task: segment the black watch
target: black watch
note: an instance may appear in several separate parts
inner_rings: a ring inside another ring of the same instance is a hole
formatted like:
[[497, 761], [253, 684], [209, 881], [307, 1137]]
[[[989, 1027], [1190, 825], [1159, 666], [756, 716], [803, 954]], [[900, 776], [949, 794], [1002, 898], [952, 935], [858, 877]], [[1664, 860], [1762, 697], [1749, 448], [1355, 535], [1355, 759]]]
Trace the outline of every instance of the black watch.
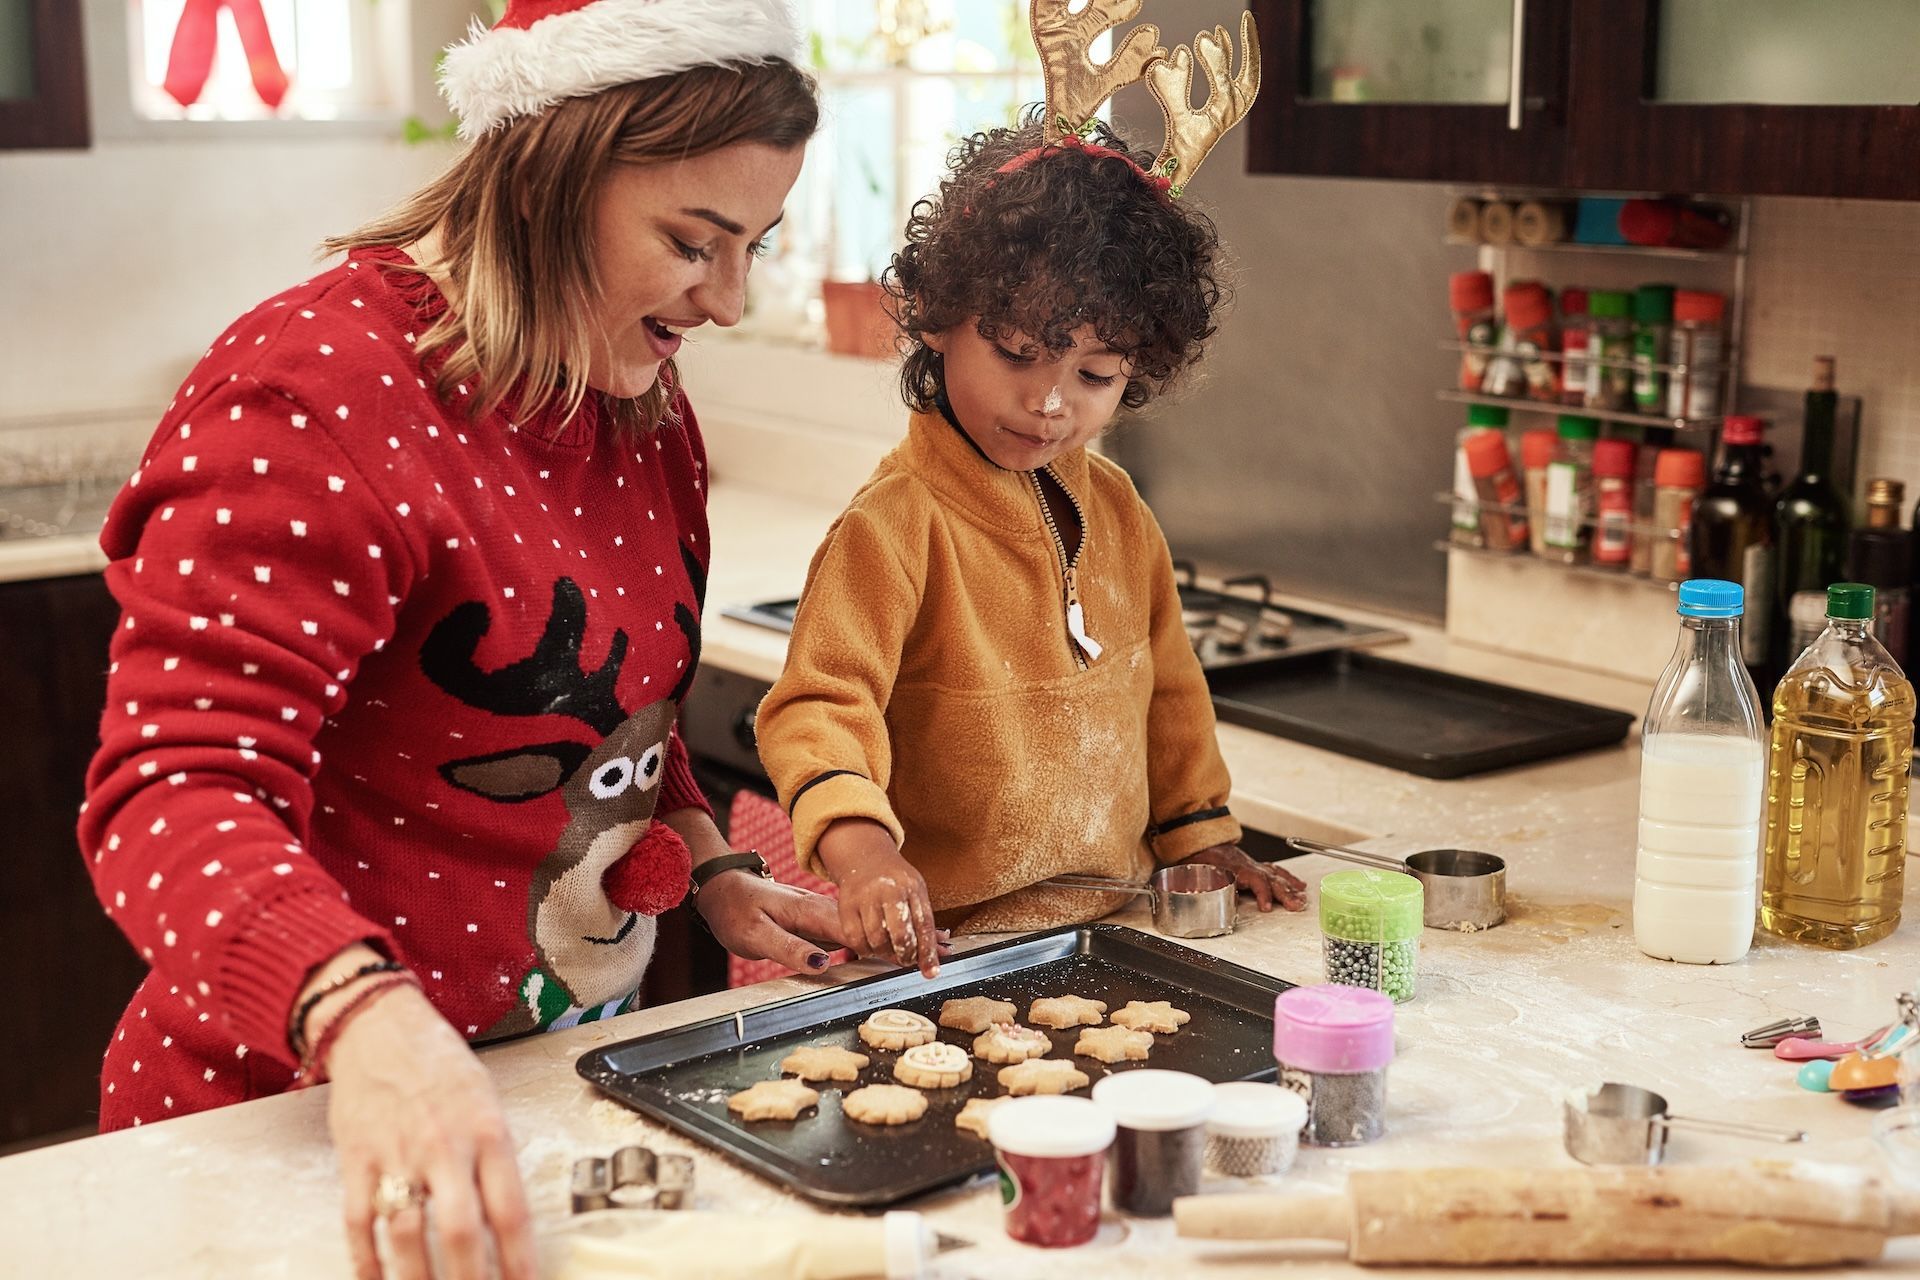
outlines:
[[695, 866], [691, 873], [691, 892], [696, 894], [717, 875], [733, 870], [746, 870], [763, 879], [773, 880], [773, 873], [764, 859], [755, 849], [743, 852], [737, 852], [707, 860]]

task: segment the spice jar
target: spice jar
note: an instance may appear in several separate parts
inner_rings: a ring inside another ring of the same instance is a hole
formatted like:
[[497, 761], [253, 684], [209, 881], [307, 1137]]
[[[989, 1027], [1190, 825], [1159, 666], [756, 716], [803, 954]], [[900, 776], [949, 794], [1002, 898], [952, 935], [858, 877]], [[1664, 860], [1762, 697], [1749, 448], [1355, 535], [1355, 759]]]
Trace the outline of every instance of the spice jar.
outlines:
[[1592, 545], [1593, 564], [1613, 567], [1625, 567], [1630, 564], [1632, 547], [1633, 489], [1636, 450], [1629, 441], [1609, 439], [1595, 442], [1593, 459], [1596, 523]]
[[1563, 415], [1558, 420], [1555, 458], [1547, 467], [1545, 555], [1550, 559], [1565, 563], [1578, 563], [1586, 557], [1593, 518], [1592, 460], [1594, 444], [1600, 431], [1598, 421], [1583, 416]]
[[996, 1153], [1007, 1235], [1020, 1242], [1045, 1247], [1071, 1247], [1091, 1241], [1098, 1229], [1107, 1152], [1116, 1137], [1113, 1119], [1105, 1110], [1087, 1099], [1059, 1096], [1012, 1099], [995, 1108], [988, 1117], [988, 1135]]
[[1589, 293], [1588, 302], [1591, 331], [1585, 402], [1586, 408], [1626, 412], [1633, 407], [1631, 297], [1625, 292], [1600, 290]]
[[1113, 1155], [1112, 1200], [1118, 1210], [1136, 1216], [1165, 1216], [1171, 1212], [1174, 1199], [1199, 1192], [1206, 1145], [1206, 1124], [1214, 1103], [1215, 1085], [1189, 1073], [1156, 1069], [1140, 1069], [1104, 1077], [1093, 1087], [1092, 1101], [1106, 1111], [1116, 1127]]
[[1466, 391], [1481, 391], [1486, 369], [1495, 349], [1497, 335], [1493, 276], [1483, 270], [1456, 273], [1450, 277], [1450, 302], [1459, 338], [1467, 347], [1462, 357], [1458, 381], [1459, 389]]
[[1698, 450], [1669, 448], [1661, 451], [1656, 462], [1655, 479], [1655, 537], [1652, 554], [1651, 572], [1653, 577], [1667, 581], [1679, 581], [1691, 576], [1690, 536], [1693, 507], [1704, 488], [1706, 479], [1704, 455]]
[[1654, 415], [1661, 412], [1666, 402], [1666, 373], [1654, 367], [1661, 364], [1669, 349], [1675, 292], [1674, 286], [1657, 284], [1643, 286], [1634, 293], [1633, 376], [1634, 408], [1640, 413]]
[[1461, 445], [1475, 493], [1481, 544], [1493, 551], [1515, 551], [1526, 547], [1528, 539], [1528, 525], [1522, 488], [1512, 466], [1505, 435], [1497, 430], [1482, 430], [1469, 433]]
[[1393, 1003], [1380, 993], [1340, 986], [1292, 988], [1276, 997], [1273, 1046], [1281, 1085], [1301, 1095], [1308, 1112], [1300, 1140], [1315, 1147], [1345, 1147], [1374, 1141], [1384, 1133], [1387, 1096], [1387, 1069], [1394, 1054]]
[[1502, 355], [1489, 365], [1482, 390], [1491, 395], [1553, 401], [1559, 397], [1559, 380], [1554, 365], [1545, 357], [1556, 349], [1551, 291], [1539, 281], [1519, 281], [1509, 284], [1503, 294], [1505, 322], [1501, 340]]
[[1536, 428], [1523, 433], [1521, 440], [1522, 461], [1524, 470], [1530, 547], [1535, 555], [1546, 555], [1548, 548], [1546, 542], [1546, 507], [1548, 468], [1554, 460], [1557, 448], [1557, 437], [1554, 431], [1544, 428]]
[[1721, 384], [1725, 354], [1724, 319], [1727, 299], [1713, 292], [1681, 290], [1674, 295], [1673, 322], [1669, 338], [1669, 364], [1673, 366], [1667, 389], [1666, 416], [1675, 419], [1711, 419], [1721, 414]]
[[1561, 343], [1563, 353], [1561, 402], [1576, 407], [1584, 406], [1590, 342], [1589, 293], [1585, 288], [1567, 287], [1560, 293]]
[[1423, 924], [1423, 893], [1420, 881], [1408, 873], [1367, 869], [1334, 872], [1321, 880], [1320, 923], [1323, 935], [1326, 974], [1329, 982], [1380, 991], [1398, 1003], [1410, 1000], [1416, 995], [1418, 940]]
[[1306, 1104], [1300, 1095], [1279, 1085], [1250, 1082], [1235, 1082], [1215, 1086], [1213, 1110], [1207, 1122], [1206, 1166], [1222, 1176], [1248, 1178], [1282, 1173], [1291, 1168], [1297, 1154], [1300, 1133], [1307, 1120]]

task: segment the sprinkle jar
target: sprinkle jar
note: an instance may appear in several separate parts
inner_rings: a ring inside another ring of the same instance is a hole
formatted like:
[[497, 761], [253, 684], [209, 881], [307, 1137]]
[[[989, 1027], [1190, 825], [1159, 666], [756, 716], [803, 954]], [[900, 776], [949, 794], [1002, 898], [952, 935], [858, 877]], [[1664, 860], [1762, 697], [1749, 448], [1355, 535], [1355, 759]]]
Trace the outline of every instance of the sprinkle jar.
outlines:
[[1171, 1212], [1174, 1199], [1199, 1192], [1206, 1144], [1206, 1123], [1214, 1102], [1215, 1085], [1189, 1073], [1155, 1069], [1138, 1069], [1104, 1077], [1093, 1088], [1092, 1101], [1109, 1112], [1117, 1128], [1113, 1158], [1112, 1197], [1115, 1208], [1133, 1216], [1165, 1216]]
[[1387, 1070], [1394, 1053], [1392, 1000], [1378, 992], [1350, 987], [1331, 985], [1290, 989], [1275, 999], [1274, 1050], [1281, 1085], [1301, 1095], [1308, 1111], [1300, 1140], [1312, 1146], [1337, 1147], [1360, 1145], [1376, 1140], [1385, 1132]]
[[1089, 1242], [1098, 1230], [1107, 1151], [1113, 1144], [1116, 1126], [1108, 1113], [1088, 1099], [1060, 1096], [1015, 1098], [994, 1109], [988, 1119], [988, 1136], [997, 1153], [1006, 1233], [1016, 1241], [1043, 1247], [1071, 1247]]
[[1420, 881], [1411, 874], [1369, 869], [1334, 872], [1321, 879], [1320, 922], [1323, 935], [1326, 974], [1328, 983], [1379, 990], [1398, 1003], [1410, 1000], [1416, 995], [1418, 942], [1423, 923], [1423, 891]]
[[1296, 1157], [1301, 1131], [1307, 1121], [1307, 1107], [1301, 1095], [1276, 1084], [1236, 1082], [1216, 1086], [1214, 1107], [1207, 1123], [1206, 1165], [1221, 1176], [1248, 1178], [1283, 1173], [1291, 1167]]

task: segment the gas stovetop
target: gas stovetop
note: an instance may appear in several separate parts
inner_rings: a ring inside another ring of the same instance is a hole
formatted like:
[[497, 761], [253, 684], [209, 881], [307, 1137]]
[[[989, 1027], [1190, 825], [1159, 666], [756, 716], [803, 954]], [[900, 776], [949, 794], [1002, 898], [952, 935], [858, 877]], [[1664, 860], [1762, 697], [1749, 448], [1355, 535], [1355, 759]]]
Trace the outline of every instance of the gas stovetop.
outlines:
[[[1224, 580], [1217, 589], [1197, 585], [1193, 564], [1177, 560], [1174, 565], [1180, 594], [1183, 624], [1204, 669], [1221, 670], [1246, 664], [1405, 640], [1404, 632], [1356, 623], [1276, 602], [1270, 581], [1262, 574], [1242, 575]], [[790, 634], [798, 601], [789, 598], [723, 608], [722, 615]]]

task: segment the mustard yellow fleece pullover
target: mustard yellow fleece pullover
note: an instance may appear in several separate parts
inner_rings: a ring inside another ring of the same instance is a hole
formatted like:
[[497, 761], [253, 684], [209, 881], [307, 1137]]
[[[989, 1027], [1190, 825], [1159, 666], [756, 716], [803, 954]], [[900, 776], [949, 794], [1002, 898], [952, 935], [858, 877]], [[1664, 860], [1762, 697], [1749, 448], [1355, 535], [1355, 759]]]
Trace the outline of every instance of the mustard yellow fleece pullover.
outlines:
[[[1042, 879], [1070, 872], [1144, 880], [1154, 867], [1241, 836], [1227, 808], [1230, 779], [1218, 749], [1209, 691], [1183, 628], [1169, 549], [1160, 528], [1121, 467], [1081, 449], [1058, 458], [1048, 468], [1079, 509], [1083, 533], [1071, 563], [1042, 503], [1036, 474], [999, 469], [939, 413], [922, 413], [836, 521], [812, 561], [782, 676], [759, 708], [757, 727], [761, 759], [792, 819], [800, 864], [820, 874], [817, 841], [837, 818], [867, 818], [886, 826], [924, 877], [942, 923], [966, 932], [1036, 929], [1091, 920], [1124, 905], [1126, 898], [1036, 887]], [[1091, 657], [1069, 633], [1070, 592], [1099, 655]]]

